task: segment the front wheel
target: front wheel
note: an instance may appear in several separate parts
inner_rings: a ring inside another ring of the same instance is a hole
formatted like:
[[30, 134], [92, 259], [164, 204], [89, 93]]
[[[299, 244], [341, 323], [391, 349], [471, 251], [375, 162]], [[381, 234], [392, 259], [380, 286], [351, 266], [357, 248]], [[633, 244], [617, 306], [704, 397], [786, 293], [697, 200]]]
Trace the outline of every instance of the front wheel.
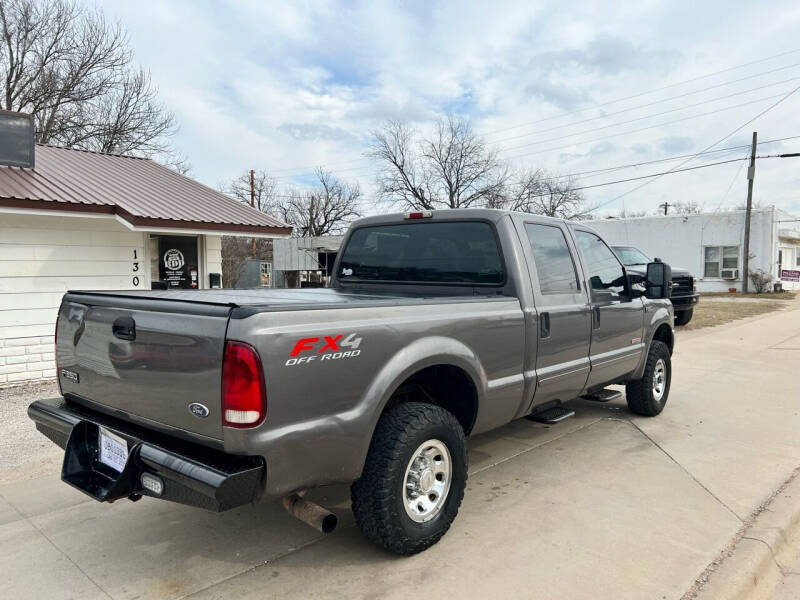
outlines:
[[626, 386], [626, 396], [628, 407], [633, 413], [645, 416], [655, 416], [661, 413], [667, 401], [671, 382], [671, 358], [668, 346], [661, 341], [653, 341], [650, 346], [644, 371], [641, 379], [629, 382]]
[[432, 546], [446, 533], [456, 516], [463, 497], [467, 476], [467, 459], [465, 438], [460, 424], [451, 413], [437, 406], [418, 402], [409, 402], [394, 407], [381, 416], [372, 440], [362, 475], [351, 487], [352, 506], [356, 522], [366, 537], [383, 548], [401, 555], [415, 554]]
[[676, 326], [683, 326], [689, 323], [693, 316], [693, 309], [689, 309], [675, 313], [674, 322]]

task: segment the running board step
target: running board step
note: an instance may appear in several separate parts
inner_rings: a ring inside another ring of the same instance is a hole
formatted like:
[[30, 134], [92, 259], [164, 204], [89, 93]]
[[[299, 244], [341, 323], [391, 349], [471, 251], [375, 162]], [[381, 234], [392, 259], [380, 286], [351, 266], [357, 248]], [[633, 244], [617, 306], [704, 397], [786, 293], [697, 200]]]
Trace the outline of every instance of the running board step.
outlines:
[[527, 416], [528, 419], [547, 424], [554, 424], [564, 420], [575, 415], [575, 411], [563, 406], [554, 406], [552, 407], [537, 413]]
[[582, 399], [599, 402], [608, 402], [614, 400], [622, 399], [622, 391], [607, 389], [602, 389], [591, 393], [581, 396]]

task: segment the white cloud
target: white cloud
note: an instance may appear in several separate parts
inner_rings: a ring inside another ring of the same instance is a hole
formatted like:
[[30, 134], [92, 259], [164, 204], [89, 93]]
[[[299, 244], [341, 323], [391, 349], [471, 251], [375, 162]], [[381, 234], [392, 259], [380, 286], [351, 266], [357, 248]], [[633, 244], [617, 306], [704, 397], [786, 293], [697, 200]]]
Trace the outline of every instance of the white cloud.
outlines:
[[[800, 52], [596, 109], [592, 107], [796, 48], [800, 5], [790, 0], [759, 4], [723, 1], [680, 3], [652, 0], [640, 2], [407, 2], [374, 1], [361, 3], [232, 1], [228, 3], [184, 1], [135, 3], [107, 0], [100, 7], [128, 28], [137, 59], [150, 70], [164, 100], [175, 112], [182, 129], [174, 142], [192, 160], [195, 177], [212, 186], [249, 168], [267, 168], [288, 183], [321, 163], [371, 189], [372, 167], [362, 156], [368, 132], [386, 118], [404, 118], [423, 128], [445, 110], [466, 113], [490, 141], [523, 135], [502, 145], [525, 147], [504, 153], [521, 166], [540, 166], [559, 172], [577, 172], [700, 150], [769, 106], [770, 100], [727, 110], [732, 105], [787, 91], [798, 81], [617, 127], [618, 122], [697, 103], [783, 79], [800, 76], [800, 65], [771, 75], [615, 115], [619, 111], [800, 61]], [[625, 198], [629, 210], [636, 204], [649, 210], [678, 193], [713, 209], [732, 182], [736, 163], [664, 178]], [[773, 159], [759, 163], [756, 191], [761, 203], [800, 208], [797, 175], [800, 159]], [[800, 93], [720, 146], [745, 144], [753, 127], [764, 140], [800, 134]], [[591, 201], [604, 202], [630, 188], [629, 183], [586, 191]], [[745, 190], [742, 174], [725, 202], [738, 203]], [[643, 167], [622, 173], [634, 176], [652, 171]], [[714, 114], [665, 124], [705, 112]], [[797, 150], [800, 140], [780, 146]]]

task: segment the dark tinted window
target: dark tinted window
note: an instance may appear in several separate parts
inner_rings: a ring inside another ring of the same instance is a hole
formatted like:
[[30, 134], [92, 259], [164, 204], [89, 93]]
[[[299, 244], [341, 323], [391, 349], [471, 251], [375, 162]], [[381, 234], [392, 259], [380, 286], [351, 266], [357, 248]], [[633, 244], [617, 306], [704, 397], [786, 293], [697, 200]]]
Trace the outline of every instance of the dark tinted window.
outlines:
[[543, 294], [574, 293], [579, 290], [573, 261], [565, 238], [561, 229], [553, 226], [534, 224], [526, 224], [526, 230], [532, 250], [536, 266], [540, 290]]
[[489, 224], [479, 222], [417, 223], [373, 226], [355, 229], [343, 253], [338, 275], [341, 280], [413, 282], [498, 285], [504, 283], [504, 269], [494, 232]]
[[586, 263], [586, 267], [589, 277], [589, 284], [592, 290], [603, 290], [610, 291], [617, 295], [624, 293], [625, 288], [624, 271], [618, 259], [606, 244], [597, 236], [588, 232], [576, 231], [577, 240]]

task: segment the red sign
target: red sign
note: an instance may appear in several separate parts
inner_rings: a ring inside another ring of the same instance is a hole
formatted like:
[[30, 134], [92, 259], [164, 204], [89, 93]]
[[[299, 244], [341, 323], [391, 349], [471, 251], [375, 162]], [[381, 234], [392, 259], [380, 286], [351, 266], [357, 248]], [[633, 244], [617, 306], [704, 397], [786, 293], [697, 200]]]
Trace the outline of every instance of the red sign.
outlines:
[[781, 269], [781, 280], [785, 281], [789, 281], [800, 282], [800, 270], [793, 270]]

